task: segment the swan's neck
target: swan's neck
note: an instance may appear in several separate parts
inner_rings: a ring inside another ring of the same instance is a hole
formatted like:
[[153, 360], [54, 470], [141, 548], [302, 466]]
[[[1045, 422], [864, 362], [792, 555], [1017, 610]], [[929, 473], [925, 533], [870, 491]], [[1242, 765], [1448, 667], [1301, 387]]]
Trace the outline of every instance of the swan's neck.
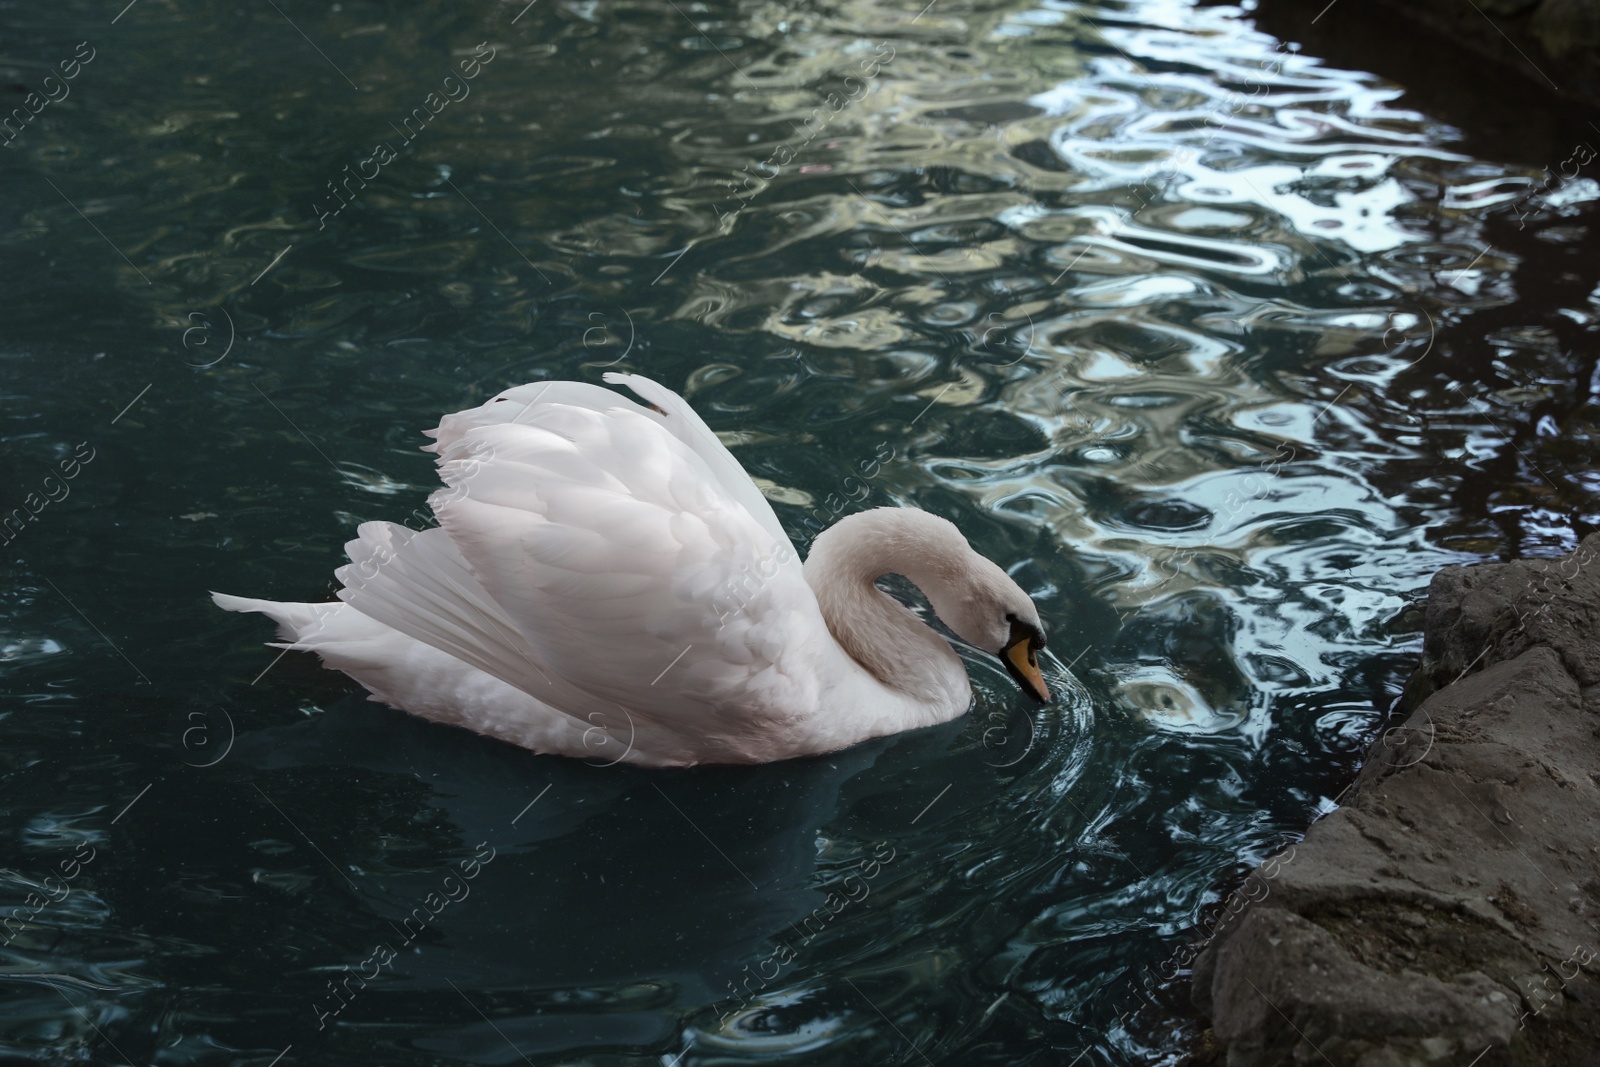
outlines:
[[830, 632], [847, 654], [882, 684], [920, 702], [936, 706], [957, 705], [954, 715], [966, 710], [971, 692], [964, 666], [947, 641], [896, 600], [876, 587], [875, 580], [889, 573], [900, 574], [915, 584], [936, 606], [955, 591], [972, 549], [950, 523], [917, 509], [881, 508], [846, 517], [816, 537], [803, 569]]

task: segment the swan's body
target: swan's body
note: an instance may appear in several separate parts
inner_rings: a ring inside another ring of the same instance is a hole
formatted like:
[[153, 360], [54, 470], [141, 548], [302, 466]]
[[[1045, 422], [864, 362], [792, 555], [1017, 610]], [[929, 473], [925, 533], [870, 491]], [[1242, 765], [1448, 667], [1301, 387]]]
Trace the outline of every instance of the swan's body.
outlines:
[[387, 704], [546, 753], [655, 766], [761, 762], [832, 751], [872, 737], [943, 722], [964, 714], [972, 698], [965, 668], [947, 641], [873, 584], [883, 573], [902, 573], [921, 588], [940, 617], [961, 637], [998, 655], [1027, 692], [1049, 699], [1034, 656], [1045, 640], [1033, 602], [999, 567], [973, 551], [952, 523], [913, 508], [884, 508], [853, 515], [819, 535], [803, 568], [767, 501], [735, 460], [681, 397], [647, 378], [606, 374], [650, 402], [647, 408], [599, 386], [563, 381], [515, 387], [476, 408], [446, 416], [433, 434], [445, 488], [429, 499], [441, 526], [418, 532], [388, 522], [362, 523], [337, 576], [344, 585], [335, 604], [282, 603], [213, 594], [220, 607], [272, 616], [288, 647], [316, 652]]

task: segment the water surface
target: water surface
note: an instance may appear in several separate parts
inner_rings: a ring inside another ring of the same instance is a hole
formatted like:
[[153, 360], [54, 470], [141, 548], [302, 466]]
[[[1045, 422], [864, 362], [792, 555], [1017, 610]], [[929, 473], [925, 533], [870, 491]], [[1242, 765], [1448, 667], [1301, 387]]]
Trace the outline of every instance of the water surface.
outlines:
[[[6, 6], [8, 99], [20, 102], [87, 39], [94, 55], [0, 155], [5, 188], [4, 503], [37, 512], [4, 547], [15, 576], [0, 607], [5, 904], [20, 924], [0, 954], [0, 1048], [16, 1062], [543, 1064], [1152, 1062], [1170, 1056], [1193, 1026], [1141, 998], [1243, 872], [1335, 804], [1415, 657], [1426, 581], [1444, 563], [1566, 550], [1596, 523], [1593, 255], [1581, 243], [1598, 186], [1585, 168], [1549, 183], [1536, 159], [1464, 149], [1467, 134], [1413, 109], [1403, 88], [1256, 31], [1240, 9], [1171, 3], [689, 4], [140, 3], [130, 8]], [[598, 376], [615, 366], [681, 389], [764, 486], [796, 541], [858, 506], [910, 503], [949, 517], [1034, 595], [1048, 624], [1056, 706], [1028, 705], [995, 664], [970, 656], [978, 704], [965, 720], [812, 761], [650, 774], [537, 756], [364, 702], [353, 682], [265, 647], [264, 620], [217, 613], [205, 591], [321, 600], [357, 522], [381, 518], [423, 526], [433, 474], [418, 431], [514, 382]]]

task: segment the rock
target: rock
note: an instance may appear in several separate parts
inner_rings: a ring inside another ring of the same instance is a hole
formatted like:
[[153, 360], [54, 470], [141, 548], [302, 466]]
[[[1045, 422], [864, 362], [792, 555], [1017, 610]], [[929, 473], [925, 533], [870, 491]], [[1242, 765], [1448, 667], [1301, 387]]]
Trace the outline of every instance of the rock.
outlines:
[[1232, 912], [1197, 958], [1192, 975], [1192, 993], [1230, 1067], [1277, 1064], [1388, 1065], [1589, 1065], [1600, 1048], [1600, 682], [1600, 538], [1597, 533], [1566, 559], [1448, 568], [1430, 586], [1423, 661], [1405, 697], [1408, 718], [1379, 738], [1343, 805], [1312, 826], [1305, 840], [1257, 869], [1253, 902]]
[[[1228, 1067], [1274, 1067], [1280, 1063], [1321, 1062], [1322, 1056], [1336, 1064], [1464, 1063], [1485, 1047], [1510, 1044], [1517, 1020], [1508, 994], [1484, 974], [1470, 970], [1446, 980], [1406, 971], [1393, 973], [1358, 962], [1329, 931], [1285, 908], [1258, 908], [1248, 912], [1214, 955], [1212, 985], [1207, 997], [1217, 1039], [1228, 1047]], [[1299, 965], [1290, 969], [1275, 964], [1288, 955]]]
[[1445, 568], [1434, 577], [1429, 590], [1422, 665], [1407, 694], [1408, 705], [1474, 669], [1480, 670], [1542, 645], [1556, 650], [1568, 672], [1585, 688], [1600, 683], [1600, 583], [1600, 535], [1592, 535], [1572, 555], [1561, 560], [1526, 560], [1492, 566]]
[[[1474, 64], [1478, 79], [1514, 76], [1556, 96], [1592, 105], [1600, 99], [1600, 6], [1592, 0], [1426, 0], [1269, 0], [1260, 0], [1257, 10], [1267, 12], [1269, 20], [1293, 21], [1303, 28], [1340, 21], [1354, 27], [1373, 22], [1376, 15], [1385, 24], [1397, 16], [1427, 35], [1427, 48], [1454, 53], [1456, 65]], [[1491, 64], [1497, 68], [1492, 75], [1482, 68]]]
[[1559, 60], [1567, 60], [1581, 55], [1588, 66], [1593, 64], [1595, 51], [1600, 45], [1600, 8], [1590, 0], [1544, 0], [1534, 13], [1529, 26], [1530, 33], [1541, 43], [1548, 54]]

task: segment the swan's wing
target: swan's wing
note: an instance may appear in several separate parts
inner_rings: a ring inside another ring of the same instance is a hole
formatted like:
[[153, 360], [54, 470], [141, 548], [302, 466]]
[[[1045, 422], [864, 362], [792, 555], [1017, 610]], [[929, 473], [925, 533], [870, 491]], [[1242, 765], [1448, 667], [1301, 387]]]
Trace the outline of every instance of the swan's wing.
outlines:
[[651, 405], [657, 422], [698, 455], [726, 493], [746, 509], [776, 541], [787, 544], [788, 539], [770, 504], [738, 461], [685, 400], [675, 392], [646, 377], [607, 371], [603, 376], [608, 383], [624, 385]]
[[659, 383], [643, 376], [608, 372], [603, 376], [608, 383], [626, 386], [651, 406], [645, 407], [613, 391], [586, 383], [561, 381], [528, 384], [505, 390], [481, 406], [445, 416], [437, 429], [425, 432], [437, 441], [424, 449], [441, 453], [458, 446], [470, 431], [496, 424], [525, 424], [533, 411], [544, 405], [574, 406], [603, 414], [619, 411], [636, 412], [655, 422], [702, 459], [706, 470], [727, 496], [741, 505], [774, 539], [787, 545], [787, 537], [769, 503], [734, 456], [683, 398]]
[[516, 624], [480, 586], [447, 533], [440, 528], [418, 532], [389, 522], [365, 522], [358, 527], [358, 537], [344, 546], [351, 562], [334, 572], [343, 586], [337, 596], [361, 613], [549, 703], [565, 707], [576, 717], [595, 709], [591, 696], [573, 688], [542, 666]]
[[751, 712], [813, 707], [818, 683], [806, 654], [828, 635], [791, 544], [761, 523], [728, 491], [697, 450], [663, 427], [659, 416], [628, 403], [599, 410], [588, 405], [536, 399], [516, 419], [471, 421], [439, 434], [440, 472], [449, 487], [429, 500], [479, 585], [515, 624], [537, 660], [571, 684], [660, 723], [695, 730], [703, 742], [722, 735], [733, 746], [741, 736], [759, 736], [770, 746], [781, 725]]
[[458, 445], [466, 434], [475, 429], [496, 424], [525, 422], [537, 404], [550, 404], [574, 406], [602, 412], [615, 408], [639, 409], [639, 405], [611, 390], [587, 383], [567, 381], [532, 382], [507, 389], [477, 407], [445, 415], [436, 429], [423, 431], [425, 435], [436, 439], [434, 445], [424, 446], [423, 450], [442, 454]]

